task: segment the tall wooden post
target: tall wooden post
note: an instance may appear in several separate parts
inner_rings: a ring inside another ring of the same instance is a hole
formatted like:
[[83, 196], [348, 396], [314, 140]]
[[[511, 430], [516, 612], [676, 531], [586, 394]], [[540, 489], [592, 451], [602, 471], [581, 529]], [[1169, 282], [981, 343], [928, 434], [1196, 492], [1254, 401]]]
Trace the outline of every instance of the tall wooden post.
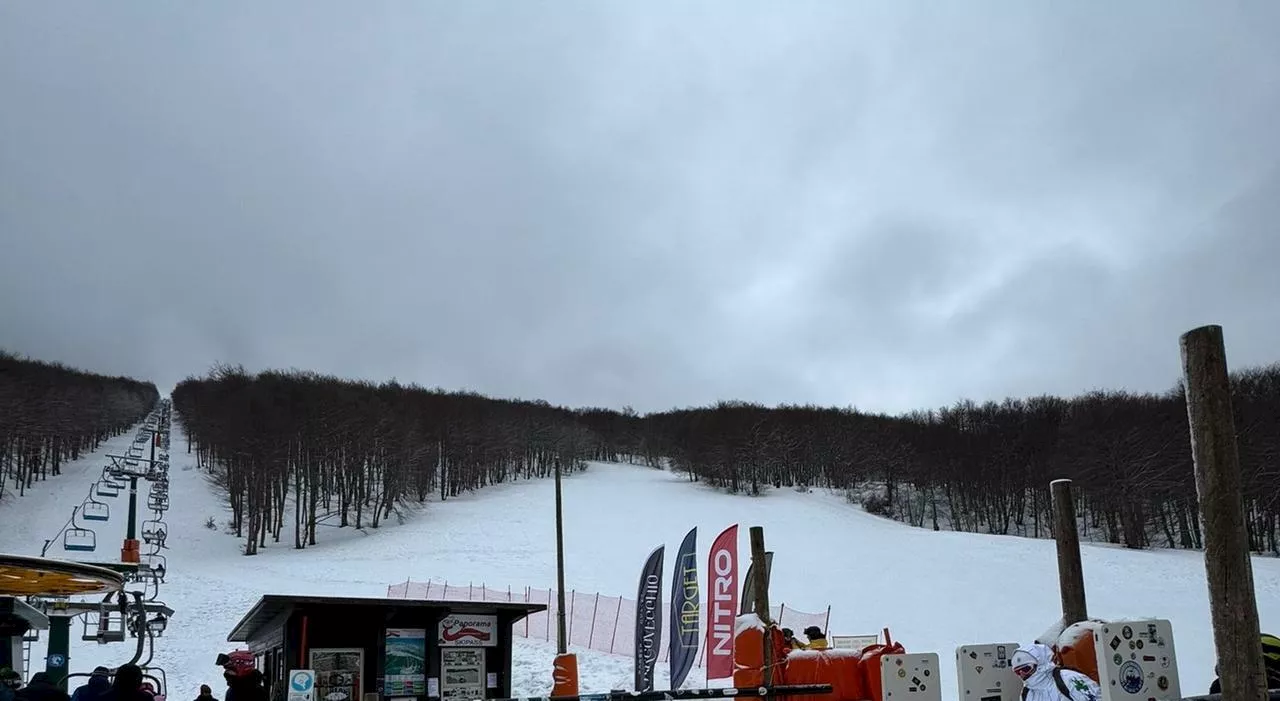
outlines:
[[1263, 701], [1267, 694], [1251, 559], [1242, 495], [1242, 486], [1222, 328], [1211, 324], [1184, 333], [1180, 341], [1196, 488], [1203, 523], [1205, 559], [1212, 622], [1223, 698], [1233, 701]]
[[1072, 495], [1072, 482], [1068, 479], [1057, 479], [1050, 483], [1053, 504], [1054, 534], [1056, 543], [1062, 612], [1062, 621], [1064, 628], [1087, 619], [1087, 609], [1077, 522]]
[[763, 687], [772, 687], [772, 649], [769, 636], [769, 630], [772, 624], [769, 606], [768, 587], [768, 571], [763, 531], [761, 526], [752, 526], [749, 531], [752, 563], [754, 605], [755, 613], [765, 626], [763, 658]]
[[559, 654], [565, 654], [567, 650], [566, 613], [564, 563], [563, 528], [561, 478], [561, 459], [557, 456], [554, 461], [555, 515], [557, 570], [557, 650]]

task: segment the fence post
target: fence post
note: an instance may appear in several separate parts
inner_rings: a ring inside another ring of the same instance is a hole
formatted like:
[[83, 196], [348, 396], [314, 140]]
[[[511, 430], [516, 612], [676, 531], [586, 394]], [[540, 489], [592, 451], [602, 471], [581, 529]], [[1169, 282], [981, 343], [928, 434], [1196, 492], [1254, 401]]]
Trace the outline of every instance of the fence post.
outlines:
[[777, 624], [781, 627], [785, 612], [785, 601], [780, 606]]
[[[553, 605], [553, 594], [558, 595], [558, 592], [554, 592], [549, 589], [548, 592], [548, 614], [551, 610]], [[546, 636], [546, 642], [549, 642], [549, 638], [550, 630], [552, 626], [550, 617], [548, 615], [548, 620]], [[561, 612], [557, 611], [557, 620]]]
[[1261, 701], [1268, 697], [1261, 645], [1249, 540], [1243, 505], [1243, 492], [1232, 407], [1230, 382], [1221, 325], [1207, 325], [1186, 332], [1179, 338], [1196, 487], [1204, 529], [1204, 552], [1212, 622], [1223, 699]]
[[[528, 638], [530, 633], [529, 632], [529, 616], [526, 616], [524, 620], [525, 628], [525, 635], [524, 637]], [[524, 597], [524, 603], [530, 603], [530, 587], [526, 585], [526, 589]]]
[[620, 595], [618, 602], [613, 629], [609, 653], [613, 654], [616, 641], [616, 634], [618, 622], [620, 619], [620, 611], [622, 603], [622, 598]]
[[587, 648], [592, 649], [594, 630], [596, 618], [597, 614], [598, 614], [599, 592], [597, 592], [593, 603], [591, 620], [591, 624], [589, 632], [589, 638]]
[[1064, 628], [1087, 619], [1087, 611], [1079, 537], [1072, 493], [1072, 482], [1068, 479], [1054, 479], [1050, 484], [1052, 502], [1054, 535], [1056, 543], [1062, 614], [1062, 623]]
[[576, 601], [576, 588], [575, 590], [571, 590], [569, 604], [567, 631], [565, 638], [566, 647], [572, 639], [573, 613], [575, 609]]
[[830, 633], [829, 626], [829, 622], [831, 609], [831, 605], [829, 604], [826, 610], [826, 613], [824, 621], [824, 634], [829, 637]]

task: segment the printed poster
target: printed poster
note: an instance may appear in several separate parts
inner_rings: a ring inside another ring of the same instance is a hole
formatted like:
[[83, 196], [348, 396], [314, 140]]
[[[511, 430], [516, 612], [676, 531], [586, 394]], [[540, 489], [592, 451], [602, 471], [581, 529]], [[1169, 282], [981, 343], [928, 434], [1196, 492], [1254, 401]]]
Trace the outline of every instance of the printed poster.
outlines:
[[420, 696], [426, 694], [426, 629], [400, 628], [388, 628], [385, 635], [384, 670], [384, 696]]

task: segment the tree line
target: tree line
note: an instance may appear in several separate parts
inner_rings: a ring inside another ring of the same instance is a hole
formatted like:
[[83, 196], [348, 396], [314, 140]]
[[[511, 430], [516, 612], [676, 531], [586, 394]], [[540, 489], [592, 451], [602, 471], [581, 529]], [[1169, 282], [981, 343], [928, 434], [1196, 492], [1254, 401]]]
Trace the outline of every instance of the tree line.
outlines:
[[154, 384], [125, 377], [111, 377], [70, 368], [60, 364], [27, 359], [0, 350], [0, 497], [11, 491], [20, 496], [37, 481], [60, 474], [63, 463], [95, 450], [105, 441], [126, 431], [145, 417], [158, 401], [160, 395]]
[[172, 392], [174, 413], [187, 435], [187, 451], [196, 453], [198, 465], [225, 489], [232, 514], [230, 526], [245, 542], [244, 554], [254, 554], [269, 541], [279, 542], [286, 523], [292, 526], [295, 549], [316, 544], [318, 526], [376, 528], [403, 504], [424, 502], [434, 494], [443, 500], [490, 485], [551, 475], [558, 463], [564, 472], [582, 469], [594, 446], [588, 429], [576, 421], [573, 412], [544, 402], [491, 400], [474, 393], [431, 390], [389, 382], [376, 385], [304, 372], [264, 372], [251, 376], [240, 367], [225, 366], [202, 378], [188, 377]]
[[[642, 415], [628, 408], [563, 408], [540, 401], [505, 400], [389, 382], [374, 385], [304, 372], [247, 373], [240, 367], [219, 367], [203, 378], [188, 377], [173, 391], [174, 412], [201, 467], [226, 490], [233, 528], [251, 554], [292, 524], [294, 548], [316, 544], [318, 526], [377, 527], [402, 505], [452, 497], [496, 483], [549, 476], [557, 462], [567, 471], [582, 469], [586, 460], [625, 461], [669, 469], [735, 493], [758, 494], [767, 489], [825, 487], [843, 491], [870, 511], [920, 527], [1039, 537], [1051, 537], [1049, 480], [1072, 479], [1083, 538], [1132, 547], [1199, 548], [1201, 537], [1182, 384], [1161, 393], [1094, 392], [1071, 398], [1045, 396], [980, 403], [965, 400], [948, 407], [893, 416], [841, 408], [732, 402]], [[142, 419], [158, 398], [154, 385], [0, 355], [0, 477], [20, 490]], [[1233, 396], [1252, 549], [1280, 555], [1280, 374], [1280, 364], [1232, 373]]]
[[[597, 409], [580, 416], [602, 440], [604, 459], [666, 464], [690, 477], [734, 491], [757, 495], [766, 487], [806, 489], [814, 485], [843, 490], [870, 511], [922, 527], [1038, 537], [1051, 537], [1050, 480], [1071, 478], [1083, 538], [1131, 547], [1199, 548], [1202, 544], [1184, 394], [1181, 382], [1168, 392], [1152, 394], [1099, 391], [1068, 399], [1050, 396], [982, 403], [962, 401], [950, 407], [895, 416], [809, 406], [764, 407], [736, 401], [633, 418]], [[1233, 403], [1252, 550], [1280, 554], [1280, 370], [1279, 364], [1232, 373]]]

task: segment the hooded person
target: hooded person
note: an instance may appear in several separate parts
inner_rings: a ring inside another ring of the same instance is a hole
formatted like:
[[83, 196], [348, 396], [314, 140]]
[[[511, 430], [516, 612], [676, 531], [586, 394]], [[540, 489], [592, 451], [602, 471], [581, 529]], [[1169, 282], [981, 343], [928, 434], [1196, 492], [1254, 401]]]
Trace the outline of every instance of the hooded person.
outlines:
[[1014, 673], [1023, 683], [1022, 701], [1100, 701], [1101, 691], [1097, 683], [1086, 675], [1077, 671], [1058, 667], [1053, 661], [1052, 650], [1043, 644], [1037, 643], [1019, 647], [1012, 657], [1010, 663]]
[[69, 696], [58, 686], [51, 683], [48, 674], [42, 671], [34, 674], [28, 685], [16, 692], [15, 696], [18, 701], [69, 701]]
[[117, 668], [111, 688], [107, 694], [102, 697], [104, 701], [153, 701], [151, 696], [142, 691], [143, 675], [141, 668], [137, 664], [127, 663]]
[[104, 666], [99, 666], [94, 669], [86, 683], [78, 687], [71, 696], [71, 701], [96, 701], [111, 689], [110, 670]]

